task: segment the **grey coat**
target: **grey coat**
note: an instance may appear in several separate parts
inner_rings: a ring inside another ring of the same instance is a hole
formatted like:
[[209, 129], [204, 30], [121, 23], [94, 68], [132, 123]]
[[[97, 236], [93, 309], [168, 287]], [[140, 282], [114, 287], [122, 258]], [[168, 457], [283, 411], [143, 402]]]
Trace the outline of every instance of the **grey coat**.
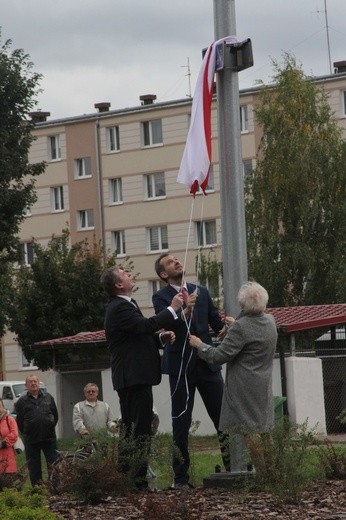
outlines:
[[219, 426], [219, 430], [226, 430], [263, 433], [269, 430], [274, 424], [274, 408], [272, 392], [272, 370], [277, 338], [277, 330], [273, 316], [265, 313], [257, 314], [242, 314], [230, 327], [225, 338], [218, 347], [203, 344], [198, 350], [199, 356], [209, 363], [223, 364], [227, 362], [226, 378]]

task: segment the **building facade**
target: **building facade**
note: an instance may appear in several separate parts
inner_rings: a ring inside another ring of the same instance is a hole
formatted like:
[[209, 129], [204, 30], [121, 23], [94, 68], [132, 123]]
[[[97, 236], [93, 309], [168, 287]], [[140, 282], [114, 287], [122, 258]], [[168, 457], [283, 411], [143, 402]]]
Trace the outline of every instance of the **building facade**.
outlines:
[[[217, 113], [217, 102], [215, 97], [212, 107], [212, 165], [206, 198], [201, 192], [196, 194], [190, 226], [192, 199], [188, 187], [176, 181], [189, 127], [192, 103], [191, 98], [156, 104], [154, 95], [141, 96], [139, 106], [112, 111], [109, 103], [95, 103], [95, 113], [58, 120], [49, 120], [49, 113], [37, 112], [31, 114], [36, 123], [34, 132], [36, 139], [31, 148], [30, 162], [47, 161], [46, 172], [37, 178], [36, 185], [38, 201], [28, 210], [20, 232], [24, 264], [30, 265], [33, 259], [32, 242], [33, 238], [45, 246], [53, 236], [60, 237], [64, 228], [69, 228], [72, 244], [86, 239], [100, 241], [106, 249], [116, 253], [119, 262], [129, 256], [134, 265], [134, 271], [138, 273], [136, 298], [143, 312], [148, 316], [153, 313], [151, 296], [160, 286], [154, 268], [155, 259], [164, 251], [172, 252], [184, 261], [186, 250], [186, 279], [196, 281], [195, 264], [199, 248], [213, 249], [217, 258], [221, 259], [222, 240], [221, 233]], [[256, 124], [254, 114], [260, 87], [240, 91], [240, 126], [244, 175], [255, 167], [256, 156], [261, 136], [260, 128]], [[328, 93], [331, 107], [346, 137], [346, 74], [341, 67], [334, 75], [313, 79], [317, 84], [322, 85]], [[25, 372], [34, 368], [26, 362], [12, 332], [8, 332], [2, 341], [3, 379], [25, 379]]]

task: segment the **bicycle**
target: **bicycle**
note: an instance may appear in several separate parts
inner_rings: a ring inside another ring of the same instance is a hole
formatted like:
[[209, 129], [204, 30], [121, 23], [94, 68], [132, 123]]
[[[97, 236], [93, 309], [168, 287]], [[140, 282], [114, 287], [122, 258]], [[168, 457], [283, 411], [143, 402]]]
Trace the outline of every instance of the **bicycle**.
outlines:
[[68, 468], [78, 463], [85, 462], [89, 457], [97, 452], [97, 444], [95, 440], [91, 438], [82, 440], [81, 447], [74, 451], [59, 451], [57, 460], [50, 466], [48, 482], [51, 492], [55, 494], [59, 493], [59, 489], [61, 480], [61, 477]]

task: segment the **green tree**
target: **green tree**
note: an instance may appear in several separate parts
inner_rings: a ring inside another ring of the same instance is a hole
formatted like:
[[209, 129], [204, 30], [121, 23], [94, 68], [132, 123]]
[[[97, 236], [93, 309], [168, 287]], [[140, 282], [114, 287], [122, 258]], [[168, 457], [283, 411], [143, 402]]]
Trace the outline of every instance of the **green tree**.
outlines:
[[223, 273], [222, 270], [222, 262], [217, 259], [214, 249], [210, 249], [206, 254], [202, 252], [196, 257], [196, 270], [198, 282], [202, 285], [207, 286], [214, 303], [218, 308], [222, 308], [221, 293], [221, 282]]
[[271, 306], [337, 303], [343, 301], [346, 293], [345, 244], [345, 222], [346, 150], [341, 131], [336, 122], [324, 91], [303, 74], [294, 57], [285, 54], [282, 68], [274, 61], [274, 86], [264, 87], [261, 92], [259, 105], [255, 111], [256, 118], [263, 131], [256, 168], [246, 181], [246, 211], [248, 242], [249, 275], [268, 289]]
[[30, 164], [28, 158], [29, 151], [33, 138], [31, 132], [34, 125], [27, 116], [36, 103], [34, 99], [38, 92], [38, 86], [41, 76], [31, 70], [33, 65], [22, 49], [10, 51], [11, 41], [7, 40], [0, 48], [0, 276], [1, 292], [0, 317], [0, 335], [4, 332], [7, 316], [6, 310], [10, 289], [11, 271], [10, 264], [17, 259], [18, 251], [18, 233], [20, 224], [24, 217], [24, 212], [26, 208], [34, 203], [36, 199], [34, 187], [35, 182], [34, 177], [42, 173], [45, 168], [45, 163]]
[[[34, 260], [30, 268], [24, 266], [15, 273], [14, 287], [10, 309], [10, 328], [17, 336], [17, 340], [28, 360], [34, 359], [36, 364], [42, 369], [49, 368], [51, 361], [50, 356], [32, 351], [29, 347], [35, 342], [72, 335], [81, 332], [103, 330], [106, 296], [100, 284], [100, 276], [103, 269], [103, 249], [97, 244], [90, 244], [86, 240], [69, 247], [69, 234], [66, 230], [59, 240], [53, 238], [45, 248], [34, 242]], [[107, 258], [107, 265], [114, 265], [116, 261], [114, 255]]]

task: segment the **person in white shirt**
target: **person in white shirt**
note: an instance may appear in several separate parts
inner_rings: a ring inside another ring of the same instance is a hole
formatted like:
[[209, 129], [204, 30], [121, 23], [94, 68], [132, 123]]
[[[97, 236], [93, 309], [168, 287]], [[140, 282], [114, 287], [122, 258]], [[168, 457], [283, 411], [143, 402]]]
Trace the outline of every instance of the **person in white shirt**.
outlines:
[[111, 433], [115, 433], [119, 427], [116, 419], [111, 410], [110, 406], [105, 402], [98, 399], [99, 387], [94, 383], [88, 383], [84, 388], [85, 400], [75, 404], [73, 410], [73, 427], [76, 432], [82, 436], [90, 435], [94, 432], [101, 429], [108, 429]]

